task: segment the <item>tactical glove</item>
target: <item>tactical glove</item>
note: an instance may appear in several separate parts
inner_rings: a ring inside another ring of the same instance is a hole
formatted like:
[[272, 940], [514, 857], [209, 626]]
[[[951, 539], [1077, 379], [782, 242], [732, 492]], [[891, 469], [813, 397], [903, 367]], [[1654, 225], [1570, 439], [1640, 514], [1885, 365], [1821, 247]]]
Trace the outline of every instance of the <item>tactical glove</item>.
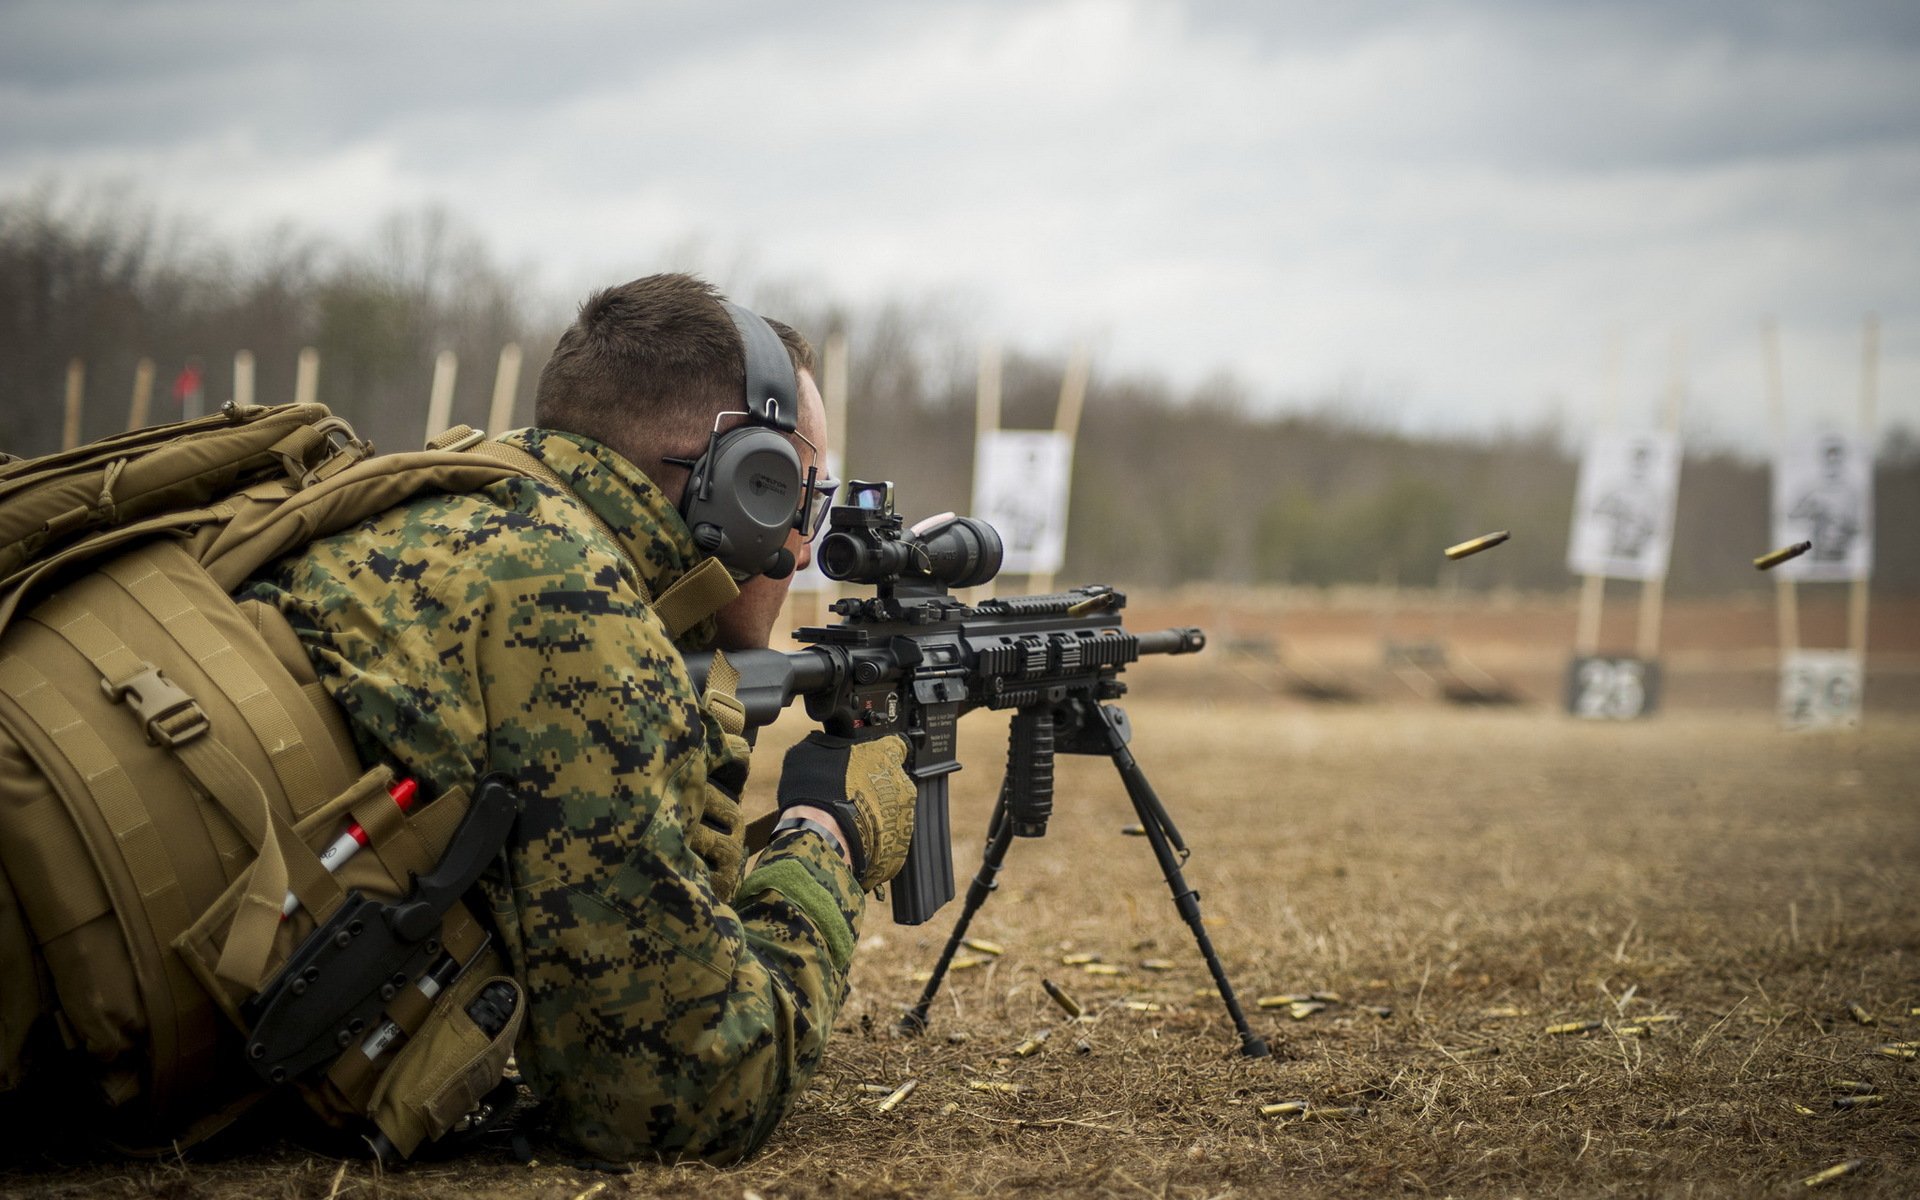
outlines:
[[797, 805], [814, 805], [833, 814], [843, 831], [854, 874], [865, 891], [891, 880], [902, 866], [911, 842], [915, 814], [916, 786], [904, 769], [908, 749], [904, 738], [894, 735], [858, 742], [816, 731], [787, 751], [777, 793], [777, 805], [782, 811]]
[[689, 848], [708, 866], [710, 886], [721, 902], [730, 904], [741, 877], [745, 851], [745, 822], [739, 800], [746, 781], [751, 748], [744, 734], [744, 709], [729, 689], [710, 689], [701, 699], [707, 719], [709, 764], [706, 784], [688, 817], [686, 838]]

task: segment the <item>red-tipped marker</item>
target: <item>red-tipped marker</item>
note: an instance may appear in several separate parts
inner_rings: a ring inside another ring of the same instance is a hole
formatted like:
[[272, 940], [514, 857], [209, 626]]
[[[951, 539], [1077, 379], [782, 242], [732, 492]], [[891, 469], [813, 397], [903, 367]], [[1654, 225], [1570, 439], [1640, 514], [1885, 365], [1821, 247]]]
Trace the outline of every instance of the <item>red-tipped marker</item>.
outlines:
[[[340, 866], [368, 844], [369, 838], [363, 827], [356, 821], [350, 820], [346, 830], [320, 854], [319, 860], [328, 873], [336, 873]], [[416, 801], [418, 794], [417, 784], [411, 778], [403, 778], [388, 786], [388, 794], [403, 813], [409, 811]], [[299, 899], [289, 890], [283, 903], [283, 919], [292, 915], [299, 907]]]

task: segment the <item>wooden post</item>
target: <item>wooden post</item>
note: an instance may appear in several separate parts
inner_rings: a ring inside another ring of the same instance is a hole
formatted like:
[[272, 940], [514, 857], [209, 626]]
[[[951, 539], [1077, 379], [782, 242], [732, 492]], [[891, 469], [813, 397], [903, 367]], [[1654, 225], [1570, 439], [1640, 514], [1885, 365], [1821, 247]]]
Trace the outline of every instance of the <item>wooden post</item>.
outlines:
[[[1770, 316], [1763, 321], [1761, 333], [1770, 425], [1777, 452], [1786, 446], [1786, 427], [1782, 367], [1777, 324]], [[1782, 573], [1775, 577], [1777, 637], [1782, 665], [1788, 655], [1799, 649], [1796, 583], [1792, 577]], [[1773, 486], [1779, 486], [1776, 478]]]
[[1582, 657], [1590, 657], [1598, 653], [1600, 641], [1601, 619], [1605, 586], [1605, 577], [1600, 575], [1585, 575], [1583, 579], [1576, 636], [1576, 652]]
[[62, 450], [71, 450], [79, 444], [81, 432], [81, 420], [85, 381], [85, 365], [81, 359], [75, 357], [69, 363], [66, 375], [62, 445]]
[[255, 357], [251, 351], [243, 349], [236, 352], [234, 358], [233, 401], [236, 406], [249, 406], [254, 403], [255, 391]]
[[[1084, 344], [1075, 347], [1068, 361], [1056, 410], [1055, 430], [1066, 435], [1070, 444], [1075, 440], [1082, 415], [1090, 370], [1090, 357]], [[1030, 590], [1038, 594], [1051, 593], [1056, 578], [1049, 572], [1030, 579]]]
[[999, 429], [1000, 422], [1001, 396], [1001, 360], [998, 347], [990, 343], [983, 343], [980, 349], [976, 401], [976, 449], [980, 438]]
[[432, 379], [425, 431], [425, 440], [429, 441], [447, 429], [450, 423], [452, 399], [457, 368], [457, 357], [452, 350], [443, 350], [437, 355]]
[[[838, 457], [843, 478], [854, 478], [848, 448], [850, 389], [850, 363], [848, 341], [844, 330], [837, 328], [828, 333], [822, 348], [821, 381], [826, 424], [826, 451]], [[816, 596], [816, 611], [824, 624], [825, 614], [840, 595], [840, 582], [828, 579], [823, 582]], [[824, 461], [819, 464], [824, 473], [829, 465]]]
[[496, 437], [513, 426], [517, 390], [523, 359], [521, 348], [514, 342], [507, 342], [502, 348], [499, 355], [495, 381], [486, 428], [488, 435]]
[[[998, 430], [1000, 424], [1001, 402], [1001, 357], [997, 344], [983, 343], [980, 349], [976, 401], [976, 436], [974, 466], [974, 478], [976, 489], [982, 464], [981, 456], [985, 437]], [[970, 590], [974, 601], [993, 598], [995, 592], [995, 580]]]
[[[1876, 422], [1879, 331], [1878, 315], [1869, 315], [1865, 323], [1862, 354], [1862, 376], [1859, 419], [1862, 437], [1872, 454]], [[1860, 666], [1864, 677], [1868, 613], [1870, 593], [1870, 577], [1864, 574], [1851, 581], [1849, 601], [1849, 648], [1860, 660]], [[1870, 471], [1866, 486], [1872, 489], [1874, 481]]]
[[127, 429], [134, 430], [145, 427], [148, 422], [155, 370], [152, 359], [144, 357], [137, 362], [130, 403]]
[[[1584, 658], [1598, 653], [1605, 595], [1605, 577], [1598, 575], [1587, 575], [1583, 577], [1576, 628], [1576, 653]], [[1616, 329], [1609, 334], [1607, 343], [1604, 392], [1598, 428], [1609, 428], [1615, 420], [1619, 405], [1620, 361], [1622, 353], [1620, 332]]]
[[317, 386], [319, 366], [319, 355], [317, 349], [310, 347], [305, 347], [298, 354], [294, 402], [298, 404], [314, 404], [317, 400]]
[[[1653, 660], [1658, 653], [1663, 610], [1665, 573], [1651, 580], [1642, 581], [1639, 617], [1636, 644], [1636, 656], [1646, 660]], [[1677, 434], [1685, 398], [1687, 346], [1685, 334], [1676, 334], [1673, 342], [1669, 386], [1662, 426], [1669, 432]]]

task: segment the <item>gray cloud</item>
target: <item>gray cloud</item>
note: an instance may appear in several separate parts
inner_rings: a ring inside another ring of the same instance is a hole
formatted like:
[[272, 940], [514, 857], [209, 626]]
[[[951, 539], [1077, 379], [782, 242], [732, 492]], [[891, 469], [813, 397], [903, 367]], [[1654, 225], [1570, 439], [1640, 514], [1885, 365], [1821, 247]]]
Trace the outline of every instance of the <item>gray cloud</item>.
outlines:
[[566, 295], [700, 239], [735, 277], [727, 286], [805, 279], [852, 299], [944, 291], [980, 298], [984, 333], [1042, 347], [1093, 337], [1105, 363], [1196, 380], [1227, 367], [1274, 403], [1356, 385], [1391, 398], [1410, 425], [1477, 428], [1595, 402], [1609, 329], [1627, 345], [1624, 389], [1641, 408], [1665, 386], [1667, 343], [1685, 329], [1699, 422], [1748, 441], [1759, 388], [1756, 320], [1777, 312], [1823, 410], [1849, 405], [1859, 316], [1872, 308], [1887, 319], [1884, 411], [1920, 425], [1920, 258], [1908, 231], [1920, 198], [1920, 13], [1906, 3], [1165, 3], [711, 4], [23, 4], [6, 8], [0, 50], [0, 190], [49, 176], [123, 178], [226, 229], [253, 229], [281, 216], [350, 236], [396, 206], [439, 200], [472, 220], [509, 256], [539, 263], [541, 286]]

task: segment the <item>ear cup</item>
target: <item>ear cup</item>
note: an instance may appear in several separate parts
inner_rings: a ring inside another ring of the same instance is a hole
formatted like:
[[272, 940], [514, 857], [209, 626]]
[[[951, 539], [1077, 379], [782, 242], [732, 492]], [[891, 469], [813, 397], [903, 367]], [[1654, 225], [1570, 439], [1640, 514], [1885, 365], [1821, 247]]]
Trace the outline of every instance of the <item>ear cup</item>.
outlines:
[[766, 426], [746, 425], [719, 435], [696, 467], [687, 491], [683, 513], [697, 545], [720, 560], [738, 579], [764, 573], [779, 578], [791, 572], [794, 560], [785, 546], [804, 498], [805, 481], [797, 451], [787, 437]]

